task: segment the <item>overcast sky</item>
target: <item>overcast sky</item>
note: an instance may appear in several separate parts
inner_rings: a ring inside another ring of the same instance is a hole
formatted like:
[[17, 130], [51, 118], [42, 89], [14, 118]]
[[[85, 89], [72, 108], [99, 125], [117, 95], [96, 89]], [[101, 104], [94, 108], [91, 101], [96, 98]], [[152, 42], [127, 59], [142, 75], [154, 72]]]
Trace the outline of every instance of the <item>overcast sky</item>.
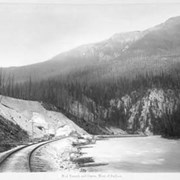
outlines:
[[180, 15], [180, 3], [168, 3], [168, 0], [160, 0], [159, 3], [150, 3], [156, 1], [150, 0], [138, 1], [139, 3], [135, 5], [135, 1], [126, 1], [129, 4], [122, 3], [125, 1], [118, 0], [98, 0], [94, 1], [82, 0], [63, 0], [59, 1], [55, 0], [25, 0], [27, 1], [19, 0], [5, 0], [7, 1], [0, 0], [0, 66], [4, 67], [11, 66], [18, 66], [35, 63], [47, 60], [61, 52], [66, 51], [80, 45], [103, 40], [108, 38], [115, 33], [137, 30], [143, 30], [160, 23], [171, 17]]

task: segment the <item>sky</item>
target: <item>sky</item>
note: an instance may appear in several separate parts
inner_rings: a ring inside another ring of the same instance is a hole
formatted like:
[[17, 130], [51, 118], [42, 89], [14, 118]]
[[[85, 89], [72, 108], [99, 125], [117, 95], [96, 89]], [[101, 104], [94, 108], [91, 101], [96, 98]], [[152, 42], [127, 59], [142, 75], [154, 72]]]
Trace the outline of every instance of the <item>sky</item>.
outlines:
[[180, 16], [180, 1], [156, 0], [133, 1], [129, 0], [124, 1], [120, 0], [63, 0], [25, 0], [27, 1], [19, 0], [5, 0], [7, 1], [0, 0], [0, 67], [19, 66], [45, 61], [53, 57], [62, 52], [67, 51], [81, 45], [96, 42], [107, 39], [116, 33], [138, 30], [143, 30], [163, 22], [169, 18], [175, 16]]

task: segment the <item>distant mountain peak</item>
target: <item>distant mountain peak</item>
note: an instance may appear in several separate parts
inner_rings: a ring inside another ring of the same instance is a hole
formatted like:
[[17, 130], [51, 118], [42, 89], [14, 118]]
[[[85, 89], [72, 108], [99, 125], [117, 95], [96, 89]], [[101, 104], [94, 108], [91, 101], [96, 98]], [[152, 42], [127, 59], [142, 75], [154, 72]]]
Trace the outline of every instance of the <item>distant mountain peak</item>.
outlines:
[[176, 24], [180, 24], [180, 16], [175, 16], [177, 17], [172, 17], [165, 21], [165, 24], [172, 24], [170, 25]]

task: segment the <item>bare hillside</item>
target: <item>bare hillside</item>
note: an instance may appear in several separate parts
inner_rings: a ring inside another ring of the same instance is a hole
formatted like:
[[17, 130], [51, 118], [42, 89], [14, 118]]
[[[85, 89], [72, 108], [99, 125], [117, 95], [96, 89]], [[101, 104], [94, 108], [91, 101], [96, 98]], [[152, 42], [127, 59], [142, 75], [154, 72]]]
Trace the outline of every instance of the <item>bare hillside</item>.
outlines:
[[10, 128], [11, 124], [16, 125], [26, 132], [32, 138], [37, 138], [42, 137], [46, 135], [58, 136], [67, 135], [74, 133], [78, 134], [82, 136], [87, 134], [84, 130], [79, 127], [73, 122], [61, 113], [52, 111], [49, 111], [44, 108], [41, 103], [34, 101], [29, 101], [12, 98], [4, 96], [0, 96], [1, 101], [0, 104], [0, 115], [2, 118], [7, 120]]

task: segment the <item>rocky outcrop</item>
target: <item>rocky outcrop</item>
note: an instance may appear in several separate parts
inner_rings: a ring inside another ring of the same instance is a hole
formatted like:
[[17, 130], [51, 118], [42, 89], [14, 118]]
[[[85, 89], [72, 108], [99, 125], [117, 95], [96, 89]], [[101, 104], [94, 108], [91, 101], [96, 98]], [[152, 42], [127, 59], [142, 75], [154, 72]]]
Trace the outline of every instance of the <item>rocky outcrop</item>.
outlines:
[[[180, 111], [180, 92], [169, 89], [164, 90], [155, 88], [156, 89], [149, 89], [142, 92], [134, 91], [131, 93], [119, 98], [111, 99], [109, 102], [109, 106], [107, 107], [98, 106], [95, 102], [86, 97], [82, 103], [76, 102], [72, 104], [71, 113], [83, 119], [87, 122], [91, 123], [100, 128], [99, 133], [100, 135], [104, 129], [104, 134], [122, 134], [125, 132], [137, 134], [147, 134], [145, 135], [161, 134], [167, 136], [180, 136], [180, 123], [179, 119]], [[99, 134], [97, 129], [95, 134]]]
[[148, 135], [153, 133], [154, 134], [162, 134], [177, 135], [179, 134], [176, 129], [178, 128], [178, 120], [175, 116], [175, 114], [179, 112], [180, 101], [179, 97], [179, 93], [171, 90], [170, 89], [166, 90], [158, 89], [152, 89], [147, 91], [143, 97], [139, 99], [136, 103], [132, 104], [131, 108], [129, 109], [127, 123], [127, 129], [133, 132], [142, 132]]
[[74, 101], [71, 102], [69, 108], [67, 112], [67, 109], [64, 113], [78, 125], [84, 129], [91, 134], [125, 134], [127, 133], [118, 127], [112, 126], [114, 125], [110, 123], [106, 123], [106, 119], [107, 121], [108, 117], [111, 117], [112, 111], [109, 110], [102, 106], [97, 105], [93, 100], [84, 96], [82, 100], [82, 102]]

